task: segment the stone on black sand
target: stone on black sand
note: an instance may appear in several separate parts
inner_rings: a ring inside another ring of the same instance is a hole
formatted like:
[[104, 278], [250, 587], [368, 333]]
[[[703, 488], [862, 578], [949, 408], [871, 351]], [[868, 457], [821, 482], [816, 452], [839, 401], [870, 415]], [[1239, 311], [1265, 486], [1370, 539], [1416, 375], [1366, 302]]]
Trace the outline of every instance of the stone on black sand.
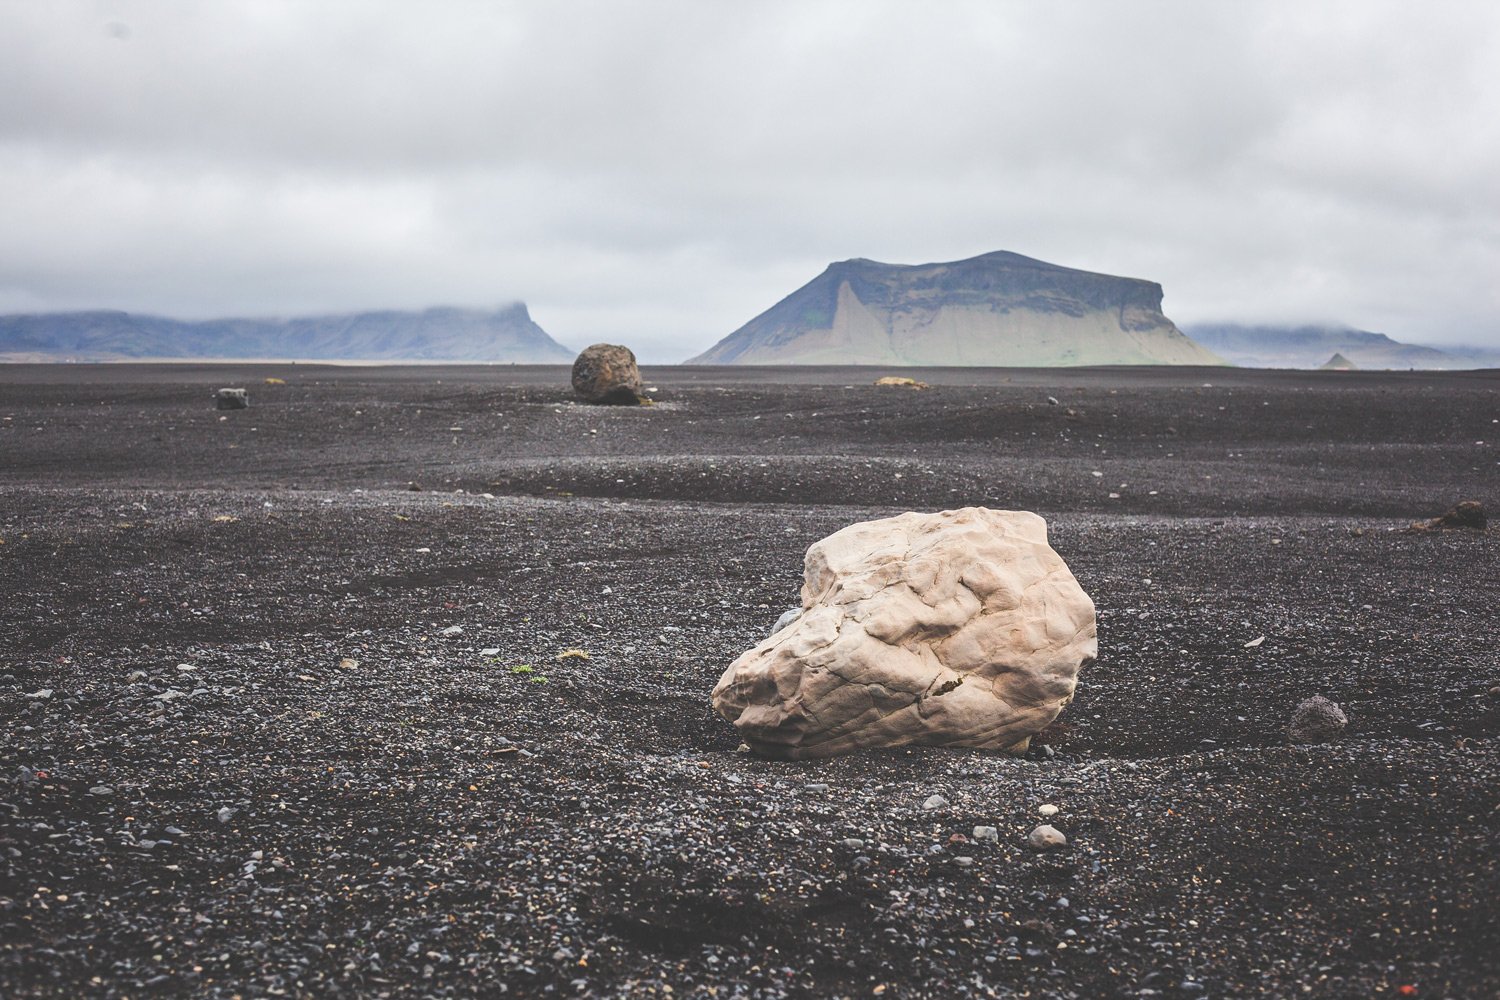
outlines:
[[1067, 837], [1054, 827], [1047, 824], [1042, 824], [1034, 828], [1028, 836], [1028, 843], [1034, 848], [1040, 850], [1046, 850], [1067, 846]]
[[1347, 717], [1337, 704], [1319, 695], [1305, 700], [1297, 706], [1288, 728], [1288, 737], [1291, 743], [1304, 744], [1327, 742], [1339, 736], [1347, 725]]
[[1414, 532], [1455, 529], [1485, 531], [1487, 526], [1487, 515], [1481, 502], [1474, 500], [1466, 500], [1460, 502], [1447, 512], [1433, 519], [1413, 523], [1408, 530]]
[[644, 399], [643, 385], [635, 356], [631, 350], [624, 346], [600, 343], [586, 348], [575, 359], [571, 372], [571, 384], [576, 394], [586, 402], [604, 405], [640, 405]]
[[244, 388], [226, 388], [218, 389], [215, 395], [215, 408], [219, 410], [235, 410], [248, 408], [248, 391]]

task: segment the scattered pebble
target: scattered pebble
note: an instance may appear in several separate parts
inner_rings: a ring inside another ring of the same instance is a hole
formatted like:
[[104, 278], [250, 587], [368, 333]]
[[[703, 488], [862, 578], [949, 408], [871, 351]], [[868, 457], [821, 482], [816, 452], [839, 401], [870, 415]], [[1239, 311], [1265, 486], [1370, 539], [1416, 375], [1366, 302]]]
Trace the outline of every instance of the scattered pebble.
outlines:
[[927, 811], [934, 811], [948, 806], [949, 802], [946, 798], [938, 794], [933, 794], [922, 803], [922, 808]]
[[972, 834], [973, 840], [977, 842], [998, 842], [999, 838], [998, 828], [992, 826], [981, 825], [973, 827]]
[[1028, 842], [1034, 849], [1043, 850], [1064, 847], [1068, 842], [1064, 834], [1051, 825], [1043, 824], [1034, 828], [1028, 836]]
[[1055, 816], [1059, 811], [1059, 807], [1054, 804], [1048, 803], [1040, 805], [1037, 809], [1037, 813], [1044, 818]]
[[98, 785], [90, 787], [89, 792], [92, 795], [106, 797], [114, 795], [115, 791], [111, 786], [105, 785]]

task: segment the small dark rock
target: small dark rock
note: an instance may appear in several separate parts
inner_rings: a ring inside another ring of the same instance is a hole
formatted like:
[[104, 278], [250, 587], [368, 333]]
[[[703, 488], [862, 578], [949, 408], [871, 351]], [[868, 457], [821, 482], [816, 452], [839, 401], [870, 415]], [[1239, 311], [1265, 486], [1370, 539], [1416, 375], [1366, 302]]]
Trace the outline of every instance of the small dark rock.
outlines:
[[1454, 529], [1475, 530], [1484, 531], [1487, 525], [1487, 517], [1482, 504], [1474, 500], [1466, 500], [1460, 502], [1453, 508], [1439, 517], [1426, 521], [1413, 523], [1407, 530], [1413, 532]]

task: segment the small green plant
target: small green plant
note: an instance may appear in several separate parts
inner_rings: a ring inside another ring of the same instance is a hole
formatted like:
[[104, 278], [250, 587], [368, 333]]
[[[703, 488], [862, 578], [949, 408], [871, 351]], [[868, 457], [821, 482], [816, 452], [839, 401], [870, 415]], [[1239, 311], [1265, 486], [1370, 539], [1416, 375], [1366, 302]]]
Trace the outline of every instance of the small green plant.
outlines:
[[537, 675], [531, 678], [534, 684], [549, 684], [549, 679], [544, 675]]
[[533, 666], [526, 664], [520, 664], [511, 667], [511, 673], [519, 675], [530, 674], [534, 672]]

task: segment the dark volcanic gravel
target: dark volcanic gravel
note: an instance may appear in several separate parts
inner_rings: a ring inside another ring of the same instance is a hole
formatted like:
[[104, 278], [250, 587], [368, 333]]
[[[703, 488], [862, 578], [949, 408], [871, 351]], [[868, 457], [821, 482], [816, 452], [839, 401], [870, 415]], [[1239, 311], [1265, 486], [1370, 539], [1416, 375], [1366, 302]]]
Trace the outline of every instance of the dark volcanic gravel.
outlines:
[[[1211, 370], [923, 371], [931, 390], [873, 389], [874, 370], [646, 369], [660, 406], [630, 410], [581, 407], [568, 400], [566, 368], [377, 369], [0, 367], [0, 996], [205, 996], [1490, 997], [1500, 994], [1500, 652], [1500, 546], [1496, 532], [1400, 532], [1468, 497], [1500, 510], [1500, 377], [1493, 373], [1277, 373]], [[1036, 509], [1099, 610], [1101, 658], [1082, 675], [1077, 699], [1027, 758], [927, 749], [867, 752], [820, 763], [762, 762], [710, 710], [707, 693], [724, 667], [794, 601], [809, 542], [864, 517], [973, 503]], [[1342, 705], [1350, 726], [1329, 744], [1288, 746], [1285, 727], [1299, 701], [1319, 693]], [[209, 394], [225, 384], [250, 388], [251, 409], [219, 414]], [[1067, 835], [1068, 847], [1040, 853], [1025, 838], [1043, 821]]]

